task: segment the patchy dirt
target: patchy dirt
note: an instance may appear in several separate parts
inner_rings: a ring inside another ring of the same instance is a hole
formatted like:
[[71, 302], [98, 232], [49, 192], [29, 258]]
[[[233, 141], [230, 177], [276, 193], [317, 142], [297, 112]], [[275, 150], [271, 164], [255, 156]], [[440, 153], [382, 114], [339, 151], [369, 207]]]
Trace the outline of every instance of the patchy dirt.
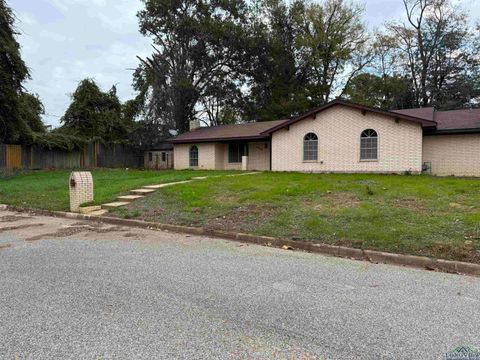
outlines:
[[45, 224], [41, 223], [37, 223], [33, 224], [27, 224], [15, 226], [4, 227], [0, 228], [0, 233], [8, 231], [16, 230], [33, 227], [43, 226]]
[[312, 208], [316, 210], [329, 209], [335, 209], [354, 208], [360, 206], [360, 199], [356, 195], [349, 192], [332, 192], [324, 196], [318, 201], [306, 201], [305, 203], [307, 207]]
[[420, 250], [428, 256], [432, 253], [434, 253], [436, 257], [446, 259], [453, 259], [461, 261], [476, 263], [480, 263], [480, 251], [476, 249], [476, 248], [473, 242], [468, 240], [460, 244], [451, 244], [440, 242], [436, 242], [426, 250]]
[[396, 207], [420, 212], [426, 212], [427, 210], [427, 206], [425, 201], [415, 198], [403, 198], [399, 199], [395, 199], [393, 203]]
[[56, 232], [44, 234], [40, 234], [26, 239], [24, 240], [30, 242], [40, 240], [47, 238], [59, 238], [71, 236], [80, 233], [85, 232], [104, 233], [122, 231], [125, 229], [120, 226], [107, 226], [103, 224], [91, 222], [92, 223], [76, 223], [59, 228]]
[[254, 227], [262, 224], [278, 212], [278, 209], [270, 205], [264, 205], [260, 206], [252, 203], [251, 205], [239, 206], [223, 216], [208, 220], [205, 226], [206, 229], [218, 229], [226, 231], [246, 231]]
[[23, 216], [19, 215], [6, 215], [0, 217], [0, 222], [15, 222], [23, 220], [30, 220], [30, 217]]

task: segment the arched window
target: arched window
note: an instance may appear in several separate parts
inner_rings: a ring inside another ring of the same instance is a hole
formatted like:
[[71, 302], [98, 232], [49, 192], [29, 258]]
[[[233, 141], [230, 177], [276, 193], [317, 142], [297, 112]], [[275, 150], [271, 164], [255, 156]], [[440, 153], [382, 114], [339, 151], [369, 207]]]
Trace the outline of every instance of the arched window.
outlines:
[[190, 167], [198, 167], [198, 162], [199, 156], [198, 151], [198, 147], [194, 145], [194, 146], [191, 147], [189, 151], [189, 159]]
[[303, 157], [304, 161], [317, 161], [318, 159], [318, 138], [316, 134], [312, 133], [309, 133], [305, 135], [304, 140], [304, 146]]
[[376, 131], [372, 129], [367, 129], [362, 132], [361, 136], [360, 153], [360, 160], [378, 160], [378, 136]]

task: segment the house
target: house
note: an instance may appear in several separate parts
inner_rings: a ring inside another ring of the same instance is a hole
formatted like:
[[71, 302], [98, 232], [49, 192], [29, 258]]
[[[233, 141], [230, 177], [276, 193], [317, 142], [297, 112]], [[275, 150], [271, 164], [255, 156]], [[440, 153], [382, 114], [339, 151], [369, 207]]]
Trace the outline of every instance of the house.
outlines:
[[174, 164], [173, 151], [173, 145], [166, 142], [158, 143], [157, 146], [144, 152], [144, 168], [149, 169], [161, 170], [168, 169], [172, 169]]
[[480, 109], [449, 111], [436, 111], [432, 108], [428, 108], [388, 111], [339, 100], [336, 100], [295, 118], [282, 120], [199, 128], [183, 134], [170, 141], [174, 144], [175, 169], [229, 169], [315, 172], [375, 173], [420, 173], [424, 171], [437, 175], [480, 176]]

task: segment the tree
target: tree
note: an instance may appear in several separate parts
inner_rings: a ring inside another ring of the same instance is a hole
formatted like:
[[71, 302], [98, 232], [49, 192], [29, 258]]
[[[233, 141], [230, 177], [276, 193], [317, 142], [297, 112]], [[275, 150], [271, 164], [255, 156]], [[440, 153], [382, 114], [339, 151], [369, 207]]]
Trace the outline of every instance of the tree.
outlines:
[[41, 117], [45, 112], [44, 107], [38, 95], [31, 94], [26, 92], [22, 92], [19, 97], [18, 110], [18, 116], [22, 125], [23, 123], [26, 128], [23, 132], [27, 134], [32, 132], [34, 133], [41, 134], [46, 132], [46, 128], [43, 122]]
[[297, 62], [295, 44], [296, 32], [294, 18], [294, 9], [304, 2], [298, 0], [291, 7], [281, 0], [265, 0], [255, 2], [252, 7], [252, 17], [250, 21], [250, 65], [248, 72], [249, 82], [249, 90], [244, 110], [245, 116], [250, 119], [261, 120], [268, 120], [284, 118], [306, 111], [309, 104], [305, 91], [305, 77]]
[[393, 109], [404, 108], [403, 100], [408, 90], [408, 80], [398, 76], [390, 76], [386, 75], [382, 77], [368, 73], [364, 73], [358, 75], [351, 80], [344, 93], [344, 96], [351, 101], [357, 103], [369, 106], [382, 108], [387, 110]]
[[[247, 7], [243, 1], [231, 0], [216, 1], [212, 0], [142, 0], [145, 8], [138, 13], [141, 34], [152, 38], [154, 53], [146, 59], [140, 59], [142, 63], [136, 74], [136, 88], [144, 94], [145, 113], [149, 121], [165, 123], [181, 132], [187, 131], [189, 121], [205, 114], [203, 107], [205, 96], [211, 97], [217, 93], [214, 88], [235, 84], [239, 87], [243, 80], [240, 69], [245, 62], [245, 37], [244, 28], [242, 24], [245, 20]], [[218, 102], [218, 106], [222, 106], [222, 102]]]
[[72, 96], [72, 102], [61, 120], [62, 125], [60, 132], [77, 136], [87, 140], [97, 140], [105, 142], [117, 142], [126, 141], [130, 130], [133, 125], [131, 119], [125, 118], [122, 113], [122, 106], [117, 96], [115, 85], [107, 92], [102, 92], [96, 83], [91, 79], [86, 79], [81, 81]]
[[15, 143], [21, 142], [24, 135], [25, 124], [20, 123], [18, 112], [18, 108], [21, 94], [23, 89], [22, 84], [29, 76], [28, 70], [20, 55], [20, 47], [15, 37], [16, 33], [14, 26], [15, 18], [11, 10], [7, 5], [5, 0], [0, 0], [0, 141]]
[[363, 8], [359, 5], [342, 0], [327, 0], [321, 4], [314, 3], [305, 5], [300, 3], [295, 10], [296, 25], [298, 29], [295, 40], [300, 66], [306, 69], [308, 96], [312, 99], [312, 103], [318, 105], [329, 101], [334, 97], [341, 95], [353, 77], [362, 71], [371, 60], [369, 53], [369, 35], [362, 21]]
[[[400, 54], [411, 79], [414, 97], [412, 106], [435, 106], [440, 107], [463, 106], [469, 95], [465, 92], [458, 93], [462, 88], [459, 84], [474, 84], [479, 72], [478, 46], [474, 46], [474, 32], [469, 28], [466, 15], [452, 6], [449, 0], [403, 0], [408, 21], [404, 23], [395, 23], [386, 25], [390, 35], [395, 38], [400, 49]], [[464, 89], [470, 92], [476, 90], [467, 85]]]

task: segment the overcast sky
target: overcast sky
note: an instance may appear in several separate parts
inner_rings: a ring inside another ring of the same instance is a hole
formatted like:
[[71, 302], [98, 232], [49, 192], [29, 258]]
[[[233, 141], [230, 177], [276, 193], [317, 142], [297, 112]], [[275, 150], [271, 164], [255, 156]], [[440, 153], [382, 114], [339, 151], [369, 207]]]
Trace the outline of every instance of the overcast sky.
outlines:
[[[6, 0], [16, 13], [18, 20], [17, 27], [20, 32], [19, 41], [22, 47], [22, 55], [31, 72], [32, 78], [26, 85], [28, 90], [39, 94], [46, 108], [45, 122], [54, 126], [58, 126], [60, 118], [68, 107], [70, 94], [74, 91], [79, 81], [87, 77], [94, 78], [104, 91], [116, 84], [119, 96], [122, 101], [130, 99], [135, 95], [131, 86], [132, 78], [132, 70], [138, 63], [136, 56], [146, 56], [151, 52], [150, 41], [139, 34], [136, 13], [141, 7], [141, 0]], [[365, 20], [371, 28], [378, 27], [386, 20], [400, 17], [403, 12], [402, 0], [365, 0], [366, 8]], [[457, 0], [474, 18], [480, 18], [480, 0]]]

